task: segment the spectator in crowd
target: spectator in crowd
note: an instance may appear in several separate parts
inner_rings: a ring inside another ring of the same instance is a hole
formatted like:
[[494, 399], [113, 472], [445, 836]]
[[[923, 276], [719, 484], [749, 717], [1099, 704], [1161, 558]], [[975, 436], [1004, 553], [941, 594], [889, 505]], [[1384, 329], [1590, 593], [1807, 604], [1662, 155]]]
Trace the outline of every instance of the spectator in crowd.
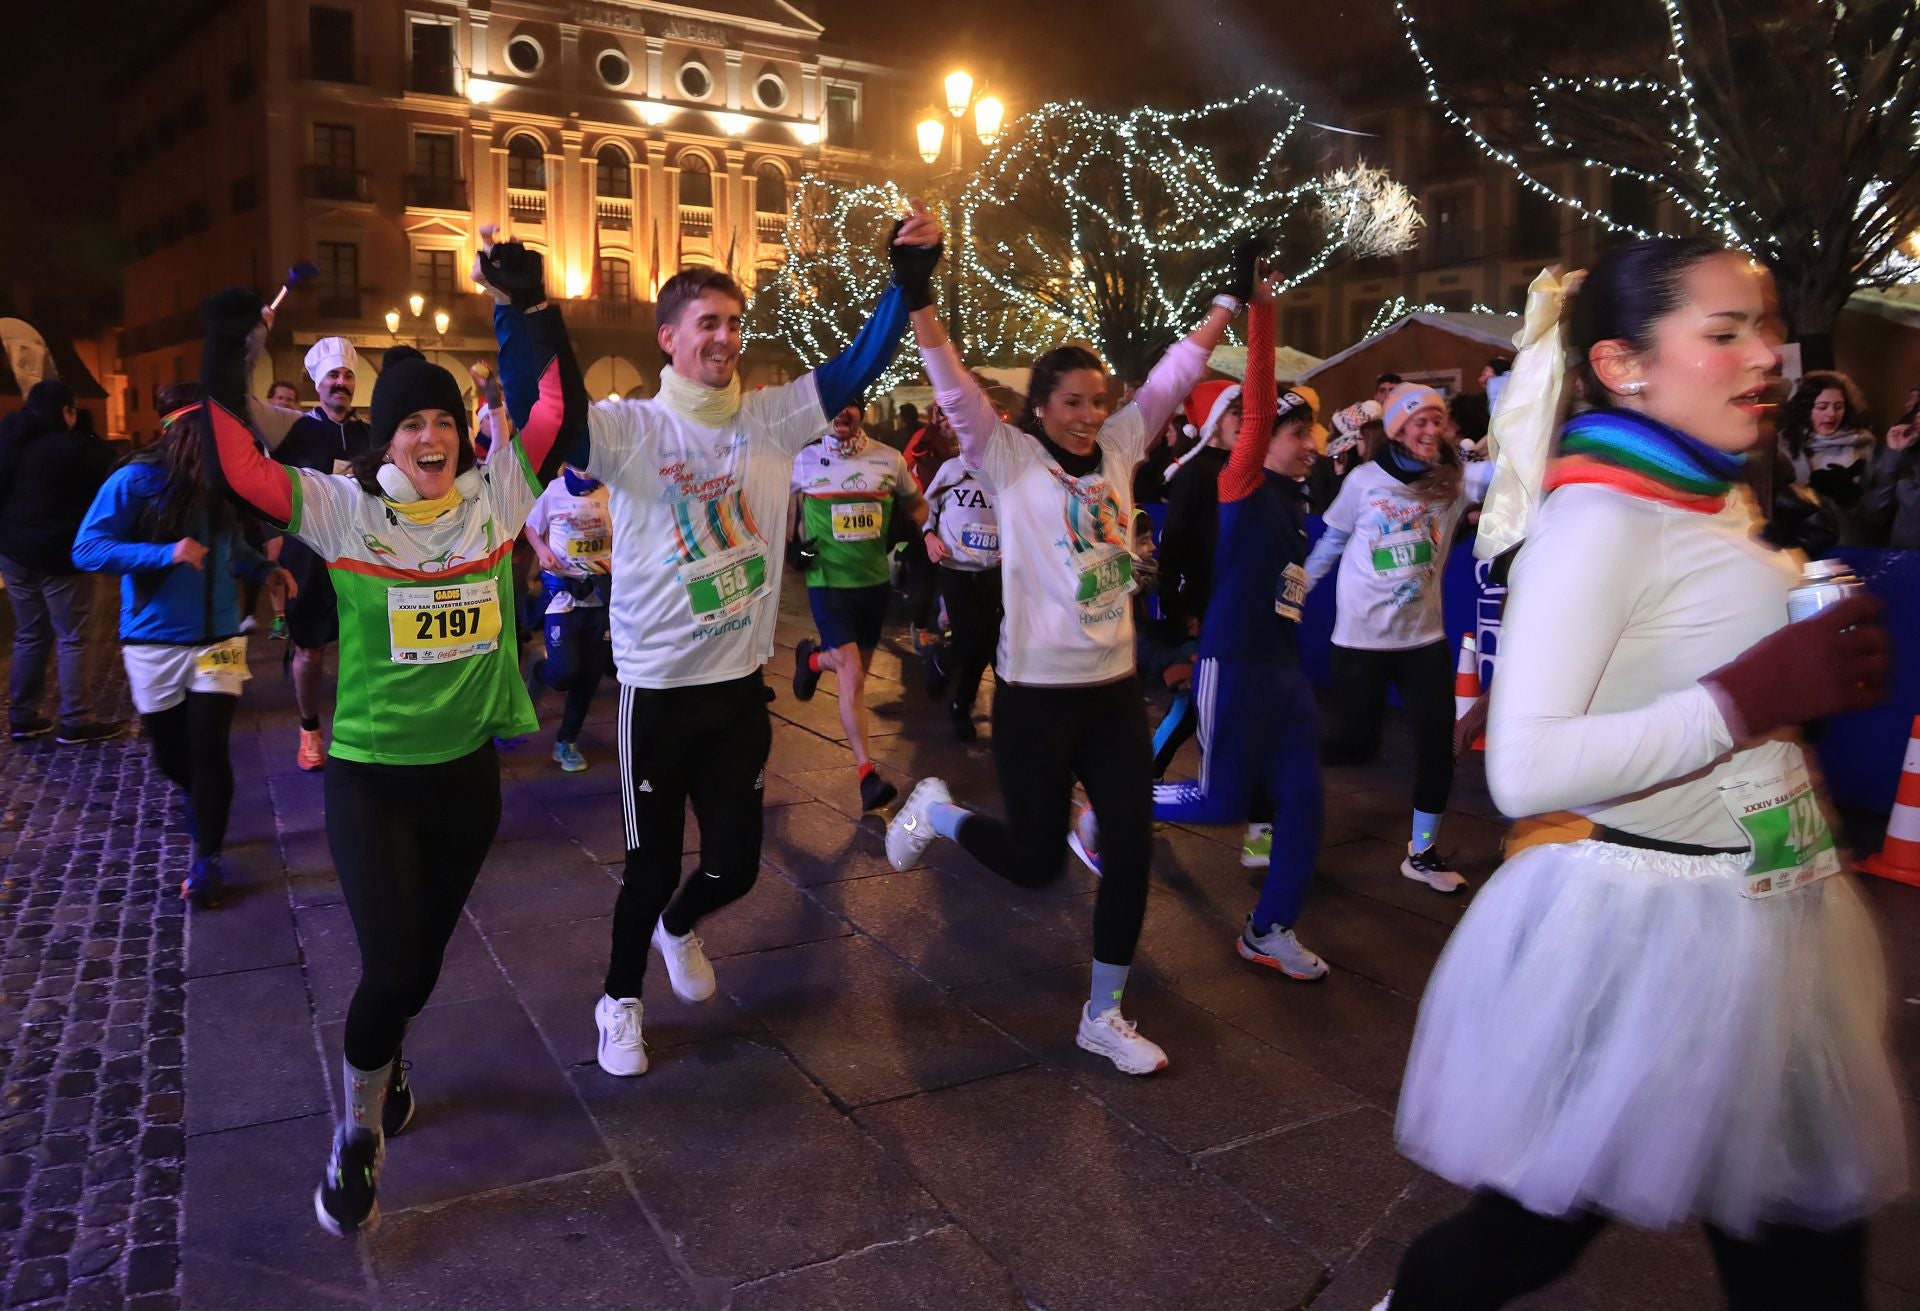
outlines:
[[896, 424], [889, 430], [880, 430], [876, 424], [876, 431], [883, 431], [885, 444], [904, 451], [907, 444], [925, 425], [916, 405], [907, 402], [899, 407]]
[[70, 554], [75, 535], [111, 467], [111, 453], [98, 435], [76, 429], [79, 416], [70, 389], [58, 379], [44, 379], [28, 390], [23, 409], [0, 423], [0, 568], [15, 621], [8, 715], [10, 735], [15, 742], [55, 731], [56, 723], [40, 713], [49, 656], [57, 649], [60, 703], [57, 734], [62, 743], [80, 743], [117, 735], [120, 726], [96, 722], [89, 702], [85, 673], [86, 634], [93, 582], [77, 568]]
[[1905, 550], [1920, 550], [1920, 389], [1914, 389], [1907, 412], [1888, 430], [1882, 449], [1875, 455], [1868, 473], [1860, 507], [1860, 518], [1870, 541]]
[[298, 391], [294, 382], [282, 379], [276, 379], [270, 385], [266, 394], [266, 402], [277, 409], [292, 410], [298, 409]]
[[1780, 425], [1780, 436], [1794, 471], [1794, 480], [1836, 503], [1844, 512], [1859, 502], [1876, 446], [1859, 389], [1847, 375], [1832, 371], [1816, 371], [1805, 374], [1785, 408]]
[[1399, 386], [1404, 380], [1400, 374], [1388, 372], [1378, 376], [1372, 399], [1384, 408], [1387, 398], [1395, 387]]
[[1478, 379], [1480, 390], [1476, 392], [1463, 392], [1449, 401], [1449, 411], [1462, 442], [1464, 455], [1471, 455], [1488, 434], [1492, 411], [1512, 361], [1506, 357], [1494, 357], [1483, 366]]

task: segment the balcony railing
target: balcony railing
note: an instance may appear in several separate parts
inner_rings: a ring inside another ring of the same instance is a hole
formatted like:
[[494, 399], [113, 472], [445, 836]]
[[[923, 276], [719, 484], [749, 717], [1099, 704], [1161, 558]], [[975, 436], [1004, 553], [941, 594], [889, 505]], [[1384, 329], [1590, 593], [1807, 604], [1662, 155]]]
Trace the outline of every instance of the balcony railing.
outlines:
[[783, 244], [787, 216], [783, 214], [773, 214], [761, 213], [756, 215], [756, 235], [761, 244]]
[[452, 62], [440, 62], [416, 59], [410, 67], [407, 89], [417, 93], [444, 96], [454, 96], [458, 94], [455, 68]]
[[469, 207], [466, 179], [441, 177], [421, 174], [409, 174], [406, 178], [406, 204], [413, 207], [460, 211], [467, 211]]
[[631, 230], [633, 207], [630, 199], [608, 198], [602, 197], [597, 200], [598, 225], [603, 228], [621, 230]]
[[617, 299], [609, 296], [593, 299], [568, 302], [568, 321], [577, 325], [608, 327], [628, 327], [636, 316], [636, 303], [630, 299]]
[[327, 166], [309, 165], [302, 168], [303, 191], [307, 198], [342, 201], [366, 201], [369, 197], [366, 172], [358, 170]]
[[544, 223], [546, 219], [547, 197], [544, 189], [508, 187], [508, 209], [510, 218], [520, 222]]
[[697, 237], [710, 237], [713, 231], [714, 221], [714, 212], [711, 206], [701, 206], [681, 205], [679, 209], [682, 229], [685, 235]]

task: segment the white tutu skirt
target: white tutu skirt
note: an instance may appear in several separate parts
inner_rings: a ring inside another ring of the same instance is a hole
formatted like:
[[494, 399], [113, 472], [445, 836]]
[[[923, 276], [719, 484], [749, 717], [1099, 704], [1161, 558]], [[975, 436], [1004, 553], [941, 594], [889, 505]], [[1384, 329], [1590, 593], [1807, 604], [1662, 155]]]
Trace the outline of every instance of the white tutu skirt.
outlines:
[[1905, 1189], [1907, 1170], [1901, 1105], [1887, 1046], [1885, 973], [1879, 939], [1850, 873], [1763, 901], [1745, 898], [1736, 877], [1746, 858], [1680, 856], [1585, 841], [1529, 849], [1499, 869], [1455, 930], [1428, 984], [1402, 1089], [1397, 1126], [1401, 1149], [1413, 1160], [1462, 1187], [1497, 1189], [1540, 1215], [1597, 1211], [1654, 1229], [1698, 1217], [1743, 1237], [1768, 1221], [1830, 1228], [1862, 1218]]

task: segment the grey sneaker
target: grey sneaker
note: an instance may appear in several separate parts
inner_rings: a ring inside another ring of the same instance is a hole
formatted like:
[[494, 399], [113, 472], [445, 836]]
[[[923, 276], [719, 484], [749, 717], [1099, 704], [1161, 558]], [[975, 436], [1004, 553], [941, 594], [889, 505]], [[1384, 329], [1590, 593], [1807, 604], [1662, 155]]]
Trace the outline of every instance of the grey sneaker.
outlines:
[[1292, 929], [1275, 925], [1265, 934], [1256, 936], [1251, 921], [1236, 942], [1236, 949], [1241, 958], [1278, 971], [1295, 980], [1310, 981], [1324, 977], [1329, 971], [1325, 961], [1300, 943]]

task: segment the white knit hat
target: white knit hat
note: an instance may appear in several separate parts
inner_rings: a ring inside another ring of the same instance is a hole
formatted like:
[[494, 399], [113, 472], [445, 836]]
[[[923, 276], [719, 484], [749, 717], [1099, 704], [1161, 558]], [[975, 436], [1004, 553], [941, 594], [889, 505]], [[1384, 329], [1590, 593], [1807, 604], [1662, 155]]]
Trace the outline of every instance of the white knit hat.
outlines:
[[319, 339], [308, 351], [304, 360], [305, 370], [317, 389], [329, 372], [341, 368], [358, 371], [359, 358], [354, 347], [346, 338], [335, 336]]

